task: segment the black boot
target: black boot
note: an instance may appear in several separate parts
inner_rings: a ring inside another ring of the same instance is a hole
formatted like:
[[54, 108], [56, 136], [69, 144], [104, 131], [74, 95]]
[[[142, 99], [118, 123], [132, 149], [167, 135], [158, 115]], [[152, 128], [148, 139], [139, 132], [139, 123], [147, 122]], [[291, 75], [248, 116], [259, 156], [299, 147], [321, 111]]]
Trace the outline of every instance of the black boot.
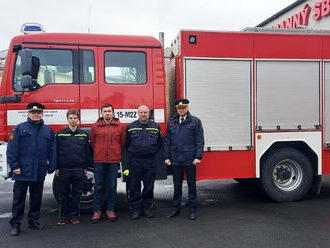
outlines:
[[10, 235], [14, 236], [18, 236], [20, 233], [20, 226], [18, 225], [12, 225], [10, 231]]
[[45, 227], [38, 222], [39, 221], [29, 220], [28, 223], [28, 228], [32, 229], [33, 230], [43, 230], [44, 228]]

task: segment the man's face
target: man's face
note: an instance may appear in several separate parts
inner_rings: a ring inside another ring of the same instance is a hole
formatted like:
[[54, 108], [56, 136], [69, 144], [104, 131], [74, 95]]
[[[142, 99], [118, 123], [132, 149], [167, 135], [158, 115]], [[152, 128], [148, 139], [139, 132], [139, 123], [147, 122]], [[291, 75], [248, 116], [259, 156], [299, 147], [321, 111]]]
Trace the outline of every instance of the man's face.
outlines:
[[29, 111], [28, 113], [28, 117], [34, 122], [40, 122], [41, 118], [42, 120], [43, 115], [43, 111], [39, 111], [33, 110], [34, 111]]
[[73, 114], [69, 114], [67, 118], [69, 126], [74, 128], [77, 127], [78, 123], [79, 123], [79, 119], [77, 115]]
[[113, 112], [112, 107], [104, 107], [103, 109], [102, 107], [101, 113], [102, 117], [107, 121], [110, 121], [111, 120], [113, 116]]
[[182, 117], [183, 117], [187, 114], [188, 110], [188, 106], [178, 106], [177, 108], [176, 106], [177, 112], [181, 118]]
[[138, 109], [138, 114], [140, 122], [145, 123], [148, 121], [149, 115], [149, 109], [146, 107], [142, 107]]

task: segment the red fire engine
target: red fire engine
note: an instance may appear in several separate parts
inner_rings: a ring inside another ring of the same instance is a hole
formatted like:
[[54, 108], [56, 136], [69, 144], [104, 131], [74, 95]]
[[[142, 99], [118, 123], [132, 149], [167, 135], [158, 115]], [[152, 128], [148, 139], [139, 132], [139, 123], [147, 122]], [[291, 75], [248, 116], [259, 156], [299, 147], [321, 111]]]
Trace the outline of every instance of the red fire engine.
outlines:
[[[116, 114], [125, 124], [137, 118], [137, 107], [143, 103], [152, 109], [152, 118], [159, 123], [165, 133], [167, 120], [174, 110], [173, 101], [175, 97], [187, 97], [190, 101], [190, 111], [203, 121], [205, 140], [205, 150], [202, 163], [197, 169], [198, 180], [235, 178], [239, 181], [256, 178], [267, 194], [276, 201], [294, 201], [302, 198], [313, 189], [320, 185], [320, 176], [330, 172], [330, 45], [330, 34], [315, 33], [259, 32], [254, 31], [234, 32], [216, 32], [185, 30], [180, 32], [164, 62], [163, 49], [161, 43], [153, 37], [83, 34], [42, 33], [17, 36], [11, 41], [0, 89], [0, 138], [3, 142], [0, 148], [0, 173], [5, 177], [8, 173], [5, 152], [9, 134], [13, 126], [25, 120], [27, 115], [25, 108], [28, 102], [39, 101], [47, 107], [43, 119], [57, 131], [66, 125], [65, 111], [69, 108], [81, 109], [81, 126], [87, 128], [99, 117], [98, 107], [103, 103], [112, 102], [116, 109]], [[160, 171], [163, 175], [166, 171], [164, 164], [160, 163]]]

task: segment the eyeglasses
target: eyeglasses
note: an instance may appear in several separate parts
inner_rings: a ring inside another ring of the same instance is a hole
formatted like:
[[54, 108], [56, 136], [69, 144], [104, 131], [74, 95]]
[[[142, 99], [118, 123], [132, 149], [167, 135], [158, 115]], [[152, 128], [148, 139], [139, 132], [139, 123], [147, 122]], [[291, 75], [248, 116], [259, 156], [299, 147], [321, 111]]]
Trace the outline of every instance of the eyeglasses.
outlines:
[[40, 111], [31, 111], [28, 113], [36, 115], [34, 114], [36, 114], [40, 115], [44, 112]]
[[187, 108], [187, 106], [181, 106], [183, 107], [179, 106], [181, 107], [176, 107], [176, 109], [182, 109], [182, 110]]

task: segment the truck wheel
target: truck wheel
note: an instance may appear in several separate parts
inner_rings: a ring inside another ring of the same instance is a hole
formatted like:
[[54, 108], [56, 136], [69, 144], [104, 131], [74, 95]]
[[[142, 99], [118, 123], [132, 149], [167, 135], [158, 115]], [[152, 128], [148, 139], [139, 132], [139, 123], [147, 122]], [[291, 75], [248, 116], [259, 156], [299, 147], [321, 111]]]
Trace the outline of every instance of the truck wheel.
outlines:
[[[86, 174], [84, 178], [83, 189], [83, 191], [80, 202], [80, 212], [83, 213], [89, 213], [93, 211], [93, 205], [94, 187], [95, 181], [94, 177], [93, 168], [88, 168]], [[59, 180], [57, 176], [54, 176], [53, 182], [52, 184], [53, 194], [55, 199], [59, 204]]]
[[261, 172], [261, 183], [264, 190], [270, 197], [276, 201], [281, 202], [297, 201], [303, 198], [308, 193], [311, 188], [313, 179], [313, 171], [311, 161], [301, 152], [292, 148], [283, 148], [275, 151], [267, 157], [262, 165]]

